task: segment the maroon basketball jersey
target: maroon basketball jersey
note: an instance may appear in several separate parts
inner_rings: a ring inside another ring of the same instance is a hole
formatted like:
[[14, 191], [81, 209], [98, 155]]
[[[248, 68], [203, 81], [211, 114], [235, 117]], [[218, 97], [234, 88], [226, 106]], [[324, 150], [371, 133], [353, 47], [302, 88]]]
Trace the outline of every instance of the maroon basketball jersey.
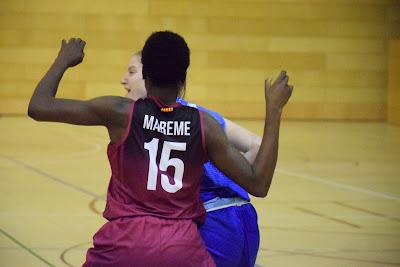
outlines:
[[203, 165], [206, 159], [204, 132], [202, 124], [202, 112], [196, 109], [176, 103], [172, 106], [165, 105], [159, 100], [153, 97], [149, 97], [131, 103], [128, 126], [124, 136], [120, 142], [108, 146], [108, 156], [111, 166], [112, 174], [108, 189], [106, 208], [103, 215], [106, 219], [111, 220], [122, 217], [150, 215], [164, 218], [177, 219], [192, 219], [198, 222], [203, 220], [205, 211], [199, 195], [200, 179], [203, 173]]

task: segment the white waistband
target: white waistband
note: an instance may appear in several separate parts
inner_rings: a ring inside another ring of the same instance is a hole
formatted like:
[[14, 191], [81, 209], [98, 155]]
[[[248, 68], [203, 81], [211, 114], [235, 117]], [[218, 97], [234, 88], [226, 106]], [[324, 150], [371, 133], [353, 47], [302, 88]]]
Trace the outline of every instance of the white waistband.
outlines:
[[234, 198], [221, 198], [217, 197], [203, 203], [204, 206], [207, 212], [213, 211], [229, 207], [234, 206], [241, 206], [250, 202], [246, 200], [238, 197]]

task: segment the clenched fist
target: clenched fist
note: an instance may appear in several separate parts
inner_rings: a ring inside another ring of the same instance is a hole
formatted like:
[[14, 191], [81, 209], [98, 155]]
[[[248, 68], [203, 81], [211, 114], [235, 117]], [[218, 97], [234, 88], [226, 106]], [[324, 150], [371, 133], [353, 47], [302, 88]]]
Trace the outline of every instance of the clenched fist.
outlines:
[[58, 55], [57, 60], [67, 67], [73, 67], [81, 63], [84, 57], [84, 51], [83, 51], [86, 44], [86, 42], [79, 38], [70, 38], [68, 42], [64, 40], [62, 40], [61, 48]]
[[293, 86], [288, 84], [289, 77], [287, 76], [286, 71], [281, 71], [280, 75], [277, 78], [272, 84], [270, 80], [265, 80], [265, 94], [267, 109], [273, 110], [277, 110], [281, 111], [284, 106], [287, 102], [292, 94]]

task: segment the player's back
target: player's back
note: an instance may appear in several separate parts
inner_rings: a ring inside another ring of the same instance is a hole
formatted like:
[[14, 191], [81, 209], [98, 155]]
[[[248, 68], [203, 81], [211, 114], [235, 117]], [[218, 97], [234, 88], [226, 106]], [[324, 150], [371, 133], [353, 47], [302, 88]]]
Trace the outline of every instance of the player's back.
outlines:
[[129, 118], [129, 124], [123, 138], [118, 143], [108, 145], [108, 155], [112, 172], [104, 215], [109, 221], [94, 235], [94, 247], [88, 250], [85, 266], [177, 266], [200, 266], [209, 267], [215, 265], [207, 251], [199, 234], [196, 222], [202, 221], [205, 211], [199, 196], [200, 178], [203, 172], [202, 168], [206, 158], [201, 113], [196, 109], [178, 104], [171, 106], [164, 105], [154, 97], [131, 103]]
[[112, 171], [112, 175], [108, 189], [107, 202], [104, 217], [110, 220], [123, 217], [151, 215], [164, 218], [175, 219], [191, 219], [200, 221], [205, 213], [199, 194], [200, 178], [203, 172], [203, 164], [206, 159], [204, 137], [201, 114], [197, 109], [185, 106], [178, 103], [172, 106], [165, 105], [155, 98], [151, 97], [134, 102], [130, 108], [129, 125], [122, 140], [118, 143], [108, 145], [108, 155]]

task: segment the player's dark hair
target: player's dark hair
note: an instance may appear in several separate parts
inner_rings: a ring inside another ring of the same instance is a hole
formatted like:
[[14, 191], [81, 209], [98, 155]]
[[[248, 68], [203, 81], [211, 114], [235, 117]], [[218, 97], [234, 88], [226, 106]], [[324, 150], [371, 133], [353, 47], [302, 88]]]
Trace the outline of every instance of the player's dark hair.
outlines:
[[186, 81], [186, 75], [190, 62], [190, 51], [184, 39], [178, 34], [168, 31], [153, 32], [146, 41], [141, 53], [142, 57], [141, 59], [143, 66], [142, 71], [143, 79], [150, 79], [154, 85], [162, 87], [175, 86]]

